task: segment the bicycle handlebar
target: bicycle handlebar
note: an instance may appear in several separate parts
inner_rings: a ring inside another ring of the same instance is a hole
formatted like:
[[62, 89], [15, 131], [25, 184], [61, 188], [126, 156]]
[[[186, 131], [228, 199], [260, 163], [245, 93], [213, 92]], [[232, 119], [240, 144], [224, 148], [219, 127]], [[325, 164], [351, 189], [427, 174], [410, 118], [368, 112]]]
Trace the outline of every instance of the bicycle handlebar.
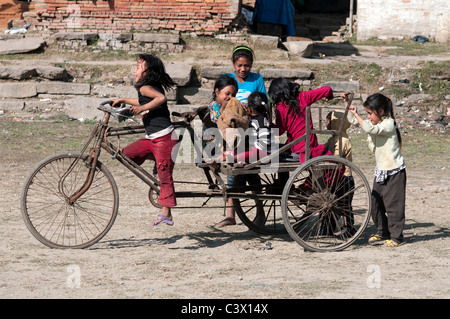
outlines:
[[[112, 105], [113, 101], [112, 100], [108, 100], [101, 103], [100, 104], [98, 108], [99, 109], [105, 112], [107, 112], [113, 115], [119, 114], [120, 113], [131, 109], [131, 106], [126, 106], [125, 103], [121, 103], [120, 102], [119, 107], [114, 107], [113, 109]], [[109, 104], [110, 106], [108, 107], [104, 105]]]

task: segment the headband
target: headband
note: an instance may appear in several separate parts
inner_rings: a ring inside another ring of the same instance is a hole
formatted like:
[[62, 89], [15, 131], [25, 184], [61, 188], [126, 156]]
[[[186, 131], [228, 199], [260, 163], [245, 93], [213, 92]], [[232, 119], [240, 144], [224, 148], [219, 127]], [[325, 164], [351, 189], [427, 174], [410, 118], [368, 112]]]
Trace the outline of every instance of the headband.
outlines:
[[250, 51], [253, 55], [253, 52], [250, 48], [243, 46], [239, 47], [238, 47], [234, 49], [233, 53], [234, 53], [238, 50], [245, 49], [243, 50], [247, 50]]

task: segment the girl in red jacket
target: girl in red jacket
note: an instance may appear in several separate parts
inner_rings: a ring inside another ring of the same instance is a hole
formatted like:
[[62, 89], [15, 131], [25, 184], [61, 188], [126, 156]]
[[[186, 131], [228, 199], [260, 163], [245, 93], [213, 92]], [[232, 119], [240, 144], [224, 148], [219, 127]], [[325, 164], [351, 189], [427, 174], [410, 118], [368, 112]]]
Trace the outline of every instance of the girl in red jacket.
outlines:
[[[286, 132], [287, 136], [287, 143], [305, 135], [306, 125], [306, 107], [321, 99], [327, 101], [334, 98], [332, 89], [328, 86], [321, 87], [317, 89], [306, 91], [299, 91], [300, 85], [283, 78], [278, 78], [273, 80], [269, 88], [268, 93], [272, 101], [276, 106], [276, 121], [274, 127], [279, 129], [279, 136]], [[314, 134], [310, 134], [310, 150], [309, 158], [325, 155], [332, 155], [332, 153], [326, 149], [324, 145], [318, 144], [317, 136]], [[305, 160], [305, 139], [291, 148], [291, 152], [299, 154], [299, 160], [302, 164]], [[313, 129], [313, 123], [310, 115], [310, 129]]]

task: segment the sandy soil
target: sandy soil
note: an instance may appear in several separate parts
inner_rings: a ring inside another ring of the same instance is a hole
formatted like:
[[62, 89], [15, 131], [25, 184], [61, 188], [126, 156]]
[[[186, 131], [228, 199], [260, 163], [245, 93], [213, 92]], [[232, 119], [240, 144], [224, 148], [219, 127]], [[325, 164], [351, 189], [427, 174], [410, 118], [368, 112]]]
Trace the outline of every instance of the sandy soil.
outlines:
[[[369, 246], [366, 242], [373, 229], [372, 222], [359, 241], [344, 251], [329, 253], [307, 253], [288, 236], [259, 236], [240, 223], [233, 227], [216, 229], [211, 226], [222, 218], [223, 209], [174, 209], [175, 225], [151, 229], [147, 226], [158, 210], [149, 205], [146, 186], [115, 163], [108, 166], [113, 173], [119, 186], [120, 198], [119, 215], [112, 229], [104, 239], [90, 248], [82, 250], [65, 250], [51, 249], [39, 243], [27, 230], [21, 218], [19, 200], [23, 180], [37, 158], [26, 158], [26, 150], [13, 155], [16, 159], [0, 165], [1, 189], [0, 213], [1, 258], [0, 267], [0, 298], [208, 298], [446, 298], [450, 298], [449, 273], [450, 225], [448, 189], [449, 170], [444, 168], [429, 169], [426, 173], [414, 169], [408, 170], [407, 213], [405, 232], [407, 244], [394, 249]], [[199, 171], [183, 164], [176, 167], [175, 180], [199, 180]], [[198, 200], [179, 199], [180, 206], [198, 205]], [[371, 167], [364, 170], [371, 181]], [[269, 241], [272, 249], [262, 249]]]
[[[203, 209], [177, 208], [173, 210], [175, 225], [149, 229], [148, 224], [159, 211], [148, 203], [146, 186], [116, 163], [107, 166], [113, 173], [119, 187], [120, 199], [119, 215], [113, 227], [106, 237], [89, 249], [79, 250], [65, 250], [51, 249], [41, 244], [30, 234], [21, 218], [19, 198], [24, 178], [35, 163], [49, 154], [44, 150], [37, 156], [30, 157], [25, 149], [18, 148], [4, 156], [8, 150], [1, 149], [0, 182], [0, 298], [166, 298], [171, 299], [274, 298], [278, 299], [307, 298], [435, 298], [442, 299], [450, 297], [450, 229], [449, 166], [406, 169], [408, 177], [405, 236], [406, 244], [395, 249], [369, 246], [366, 241], [373, 231], [372, 222], [358, 242], [344, 251], [329, 253], [307, 253], [288, 236], [259, 236], [239, 222], [237, 226], [216, 229], [211, 226], [223, 218], [223, 209]], [[200, 180], [199, 171], [191, 166], [178, 165], [175, 171], [175, 180]], [[179, 199], [179, 206], [198, 205], [199, 199]], [[372, 167], [362, 167], [368, 179], [372, 181]], [[270, 241], [272, 249], [263, 249]]]

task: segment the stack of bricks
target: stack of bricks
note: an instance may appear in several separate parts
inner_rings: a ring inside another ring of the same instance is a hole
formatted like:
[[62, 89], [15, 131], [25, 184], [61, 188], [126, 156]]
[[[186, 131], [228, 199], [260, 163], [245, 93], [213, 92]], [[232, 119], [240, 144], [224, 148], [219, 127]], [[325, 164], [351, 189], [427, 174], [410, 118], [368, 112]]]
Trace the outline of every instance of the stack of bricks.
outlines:
[[185, 32], [194, 32], [209, 35], [219, 32], [227, 31], [234, 18], [238, 15], [239, 0], [112, 0], [79, 0], [75, 1], [67, 0], [36, 0], [35, 6], [38, 19], [36, 25], [37, 29], [47, 29], [55, 31], [105, 32], [109, 33], [142, 32], [153, 30], [171, 30]]

